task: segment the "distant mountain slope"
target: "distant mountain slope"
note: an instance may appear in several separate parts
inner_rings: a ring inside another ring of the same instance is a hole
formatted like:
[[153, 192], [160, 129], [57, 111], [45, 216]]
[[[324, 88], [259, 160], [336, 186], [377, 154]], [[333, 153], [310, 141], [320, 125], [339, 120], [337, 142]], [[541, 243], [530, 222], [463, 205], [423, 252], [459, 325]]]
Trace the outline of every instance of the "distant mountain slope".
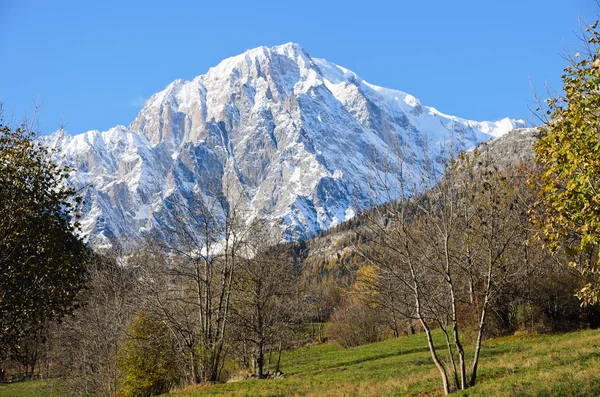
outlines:
[[[367, 242], [361, 237], [369, 234], [364, 225], [370, 222], [368, 216], [361, 214], [354, 218], [317, 235], [306, 241], [290, 245], [297, 251], [307, 272], [318, 276], [331, 275], [338, 279], [346, 278], [341, 282], [352, 283], [357, 269], [366, 263], [364, 257], [355, 251], [355, 247]], [[521, 128], [513, 130], [506, 134], [478, 145], [477, 150], [479, 154], [478, 162], [484, 166], [493, 166], [500, 170], [523, 165], [532, 165], [535, 158], [533, 145], [540, 137], [538, 128]]]
[[493, 164], [502, 169], [522, 163], [531, 163], [535, 158], [535, 154], [533, 150], [533, 145], [540, 137], [539, 129], [535, 128], [518, 128], [498, 138], [481, 143], [476, 147], [485, 165]]
[[307, 238], [353, 217], [357, 206], [364, 206], [380, 187], [367, 183], [374, 180], [373, 160], [389, 155], [399, 144], [413, 155], [427, 147], [435, 155], [441, 145], [453, 144], [465, 150], [519, 126], [524, 126], [524, 122], [506, 119], [496, 122], [477, 122], [443, 114], [433, 108], [425, 106], [409, 94], [369, 84], [351, 71], [322, 59], [311, 58], [298, 44], [289, 43], [271, 48], [259, 47], [228, 59], [191, 81], [177, 80], [147, 100], [144, 107], [129, 127], [118, 126], [104, 132], [91, 131], [75, 136], [59, 131], [47, 138], [49, 144], [60, 148], [66, 161], [78, 169], [71, 182], [85, 190], [83, 229], [95, 246], [110, 244], [111, 240], [126, 237], [136, 237], [148, 230], [167, 225], [173, 220], [170, 204], [225, 193], [229, 199], [244, 202], [248, 219], [262, 217], [269, 219], [284, 240], [291, 241]]

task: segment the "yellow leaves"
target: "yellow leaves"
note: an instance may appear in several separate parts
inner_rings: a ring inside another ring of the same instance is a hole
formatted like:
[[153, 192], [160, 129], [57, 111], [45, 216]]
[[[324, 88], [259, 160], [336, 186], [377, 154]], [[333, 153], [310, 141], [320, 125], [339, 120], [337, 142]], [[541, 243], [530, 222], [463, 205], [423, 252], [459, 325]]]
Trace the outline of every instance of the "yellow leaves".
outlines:
[[600, 291], [597, 286], [600, 285], [600, 280], [596, 280], [596, 284], [589, 283], [579, 290], [576, 295], [581, 301], [583, 305], [593, 305], [597, 304], [600, 300]]
[[575, 269], [578, 266], [576, 262], [572, 261], [571, 260], [568, 264], [568, 266]]
[[354, 284], [354, 290], [360, 294], [362, 299], [367, 298], [367, 301], [373, 302], [378, 293], [377, 288], [378, 281], [380, 277], [379, 274], [379, 270], [376, 266], [372, 265], [362, 265], [357, 271], [356, 276], [356, 280]]
[[[578, 61], [565, 69], [563, 76], [563, 87], [566, 97], [550, 98], [547, 102], [550, 121], [541, 130], [543, 137], [535, 146], [536, 162], [542, 166], [540, 181], [541, 185], [537, 207], [542, 209], [545, 217], [540, 223], [544, 234], [553, 249], [562, 248], [567, 257], [580, 257], [580, 254], [588, 254], [599, 247], [600, 223], [600, 193], [598, 189], [600, 178], [600, 141], [598, 136], [600, 131], [600, 93], [598, 87], [600, 80], [600, 33], [596, 29], [598, 25], [597, 21], [587, 29], [590, 46], [590, 51], [574, 53]], [[598, 302], [600, 295], [600, 278], [594, 282], [585, 286], [578, 294], [584, 304]], [[581, 262], [581, 257], [578, 262], [572, 261], [567, 264], [579, 269], [585, 277], [600, 275], [600, 269], [597, 263], [589, 260]]]
[[378, 273], [379, 271], [377, 267], [373, 265], [363, 265], [358, 269], [356, 274], [355, 289], [359, 291], [374, 290], [375, 288], [378, 277]]

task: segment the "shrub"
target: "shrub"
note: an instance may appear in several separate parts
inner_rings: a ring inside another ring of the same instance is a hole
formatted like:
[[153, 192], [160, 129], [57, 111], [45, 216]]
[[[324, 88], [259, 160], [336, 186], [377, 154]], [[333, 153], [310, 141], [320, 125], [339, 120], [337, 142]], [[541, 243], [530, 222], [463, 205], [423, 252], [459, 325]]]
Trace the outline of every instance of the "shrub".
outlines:
[[375, 342], [381, 340], [382, 336], [382, 331], [385, 326], [382, 316], [379, 309], [368, 305], [362, 302], [345, 299], [333, 312], [330, 318], [330, 322], [327, 329], [328, 338], [335, 341], [344, 347], [352, 347]]
[[178, 361], [174, 343], [165, 325], [150, 315], [141, 312], [133, 321], [127, 332], [131, 337], [120, 350], [119, 363], [124, 374], [124, 385], [122, 391], [123, 395], [129, 397], [147, 397], [168, 392], [181, 378], [181, 374], [178, 368], [182, 368]]

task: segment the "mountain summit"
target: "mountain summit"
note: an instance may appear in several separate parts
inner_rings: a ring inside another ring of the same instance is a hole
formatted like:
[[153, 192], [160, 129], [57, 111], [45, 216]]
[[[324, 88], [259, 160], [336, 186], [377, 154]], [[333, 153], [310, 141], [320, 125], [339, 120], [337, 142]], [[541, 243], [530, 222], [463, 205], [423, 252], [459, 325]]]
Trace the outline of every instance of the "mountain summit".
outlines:
[[47, 143], [61, 149], [65, 160], [78, 170], [71, 179], [73, 184], [84, 189], [85, 204], [82, 225], [92, 244], [99, 247], [121, 237], [136, 237], [149, 230], [170, 224], [174, 218], [171, 202], [185, 203], [218, 192], [243, 203], [248, 218], [261, 217], [267, 218], [285, 241], [303, 239], [349, 219], [373, 194], [373, 159], [388, 155], [399, 142], [414, 152], [426, 143], [434, 148], [459, 138], [462, 149], [468, 149], [491, 138], [500, 136], [525, 122], [506, 119], [495, 122], [477, 122], [446, 115], [433, 108], [421, 105], [418, 99], [406, 93], [369, 84], [352, 71], [322, 59], [312, 58], [299, 44], [289, 43], [269, 48], [259, 47], [225, 60], [191, 81], [177, 80], [148, 99], [143, 108], [129, 127], [117, 126], [103, 132], [92, 130], [73, 137], [60, 130], [47, 138]]

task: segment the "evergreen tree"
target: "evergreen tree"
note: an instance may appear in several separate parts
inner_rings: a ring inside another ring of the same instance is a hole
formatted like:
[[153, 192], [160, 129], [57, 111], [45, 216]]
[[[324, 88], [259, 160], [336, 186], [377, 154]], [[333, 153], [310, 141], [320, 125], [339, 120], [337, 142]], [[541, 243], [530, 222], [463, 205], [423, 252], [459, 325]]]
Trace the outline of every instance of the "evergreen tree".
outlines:
[[25, 126], [10, 128], [0, 118], [0, 358], [19, 346], [19, 341], [25, 336], [35, 332], [47, 322], [58, 320], [77, 305], [78, 292], [83, 288], [85, 281], [84, 261], [87, 249], [78, 234], [78, 225], [76, 221], [76, 208], [79, 202], [75, 191], [64, 183], [71, 169], [55, 164], [51, 159], [53, 152], [38, 142], [36, 134]]

